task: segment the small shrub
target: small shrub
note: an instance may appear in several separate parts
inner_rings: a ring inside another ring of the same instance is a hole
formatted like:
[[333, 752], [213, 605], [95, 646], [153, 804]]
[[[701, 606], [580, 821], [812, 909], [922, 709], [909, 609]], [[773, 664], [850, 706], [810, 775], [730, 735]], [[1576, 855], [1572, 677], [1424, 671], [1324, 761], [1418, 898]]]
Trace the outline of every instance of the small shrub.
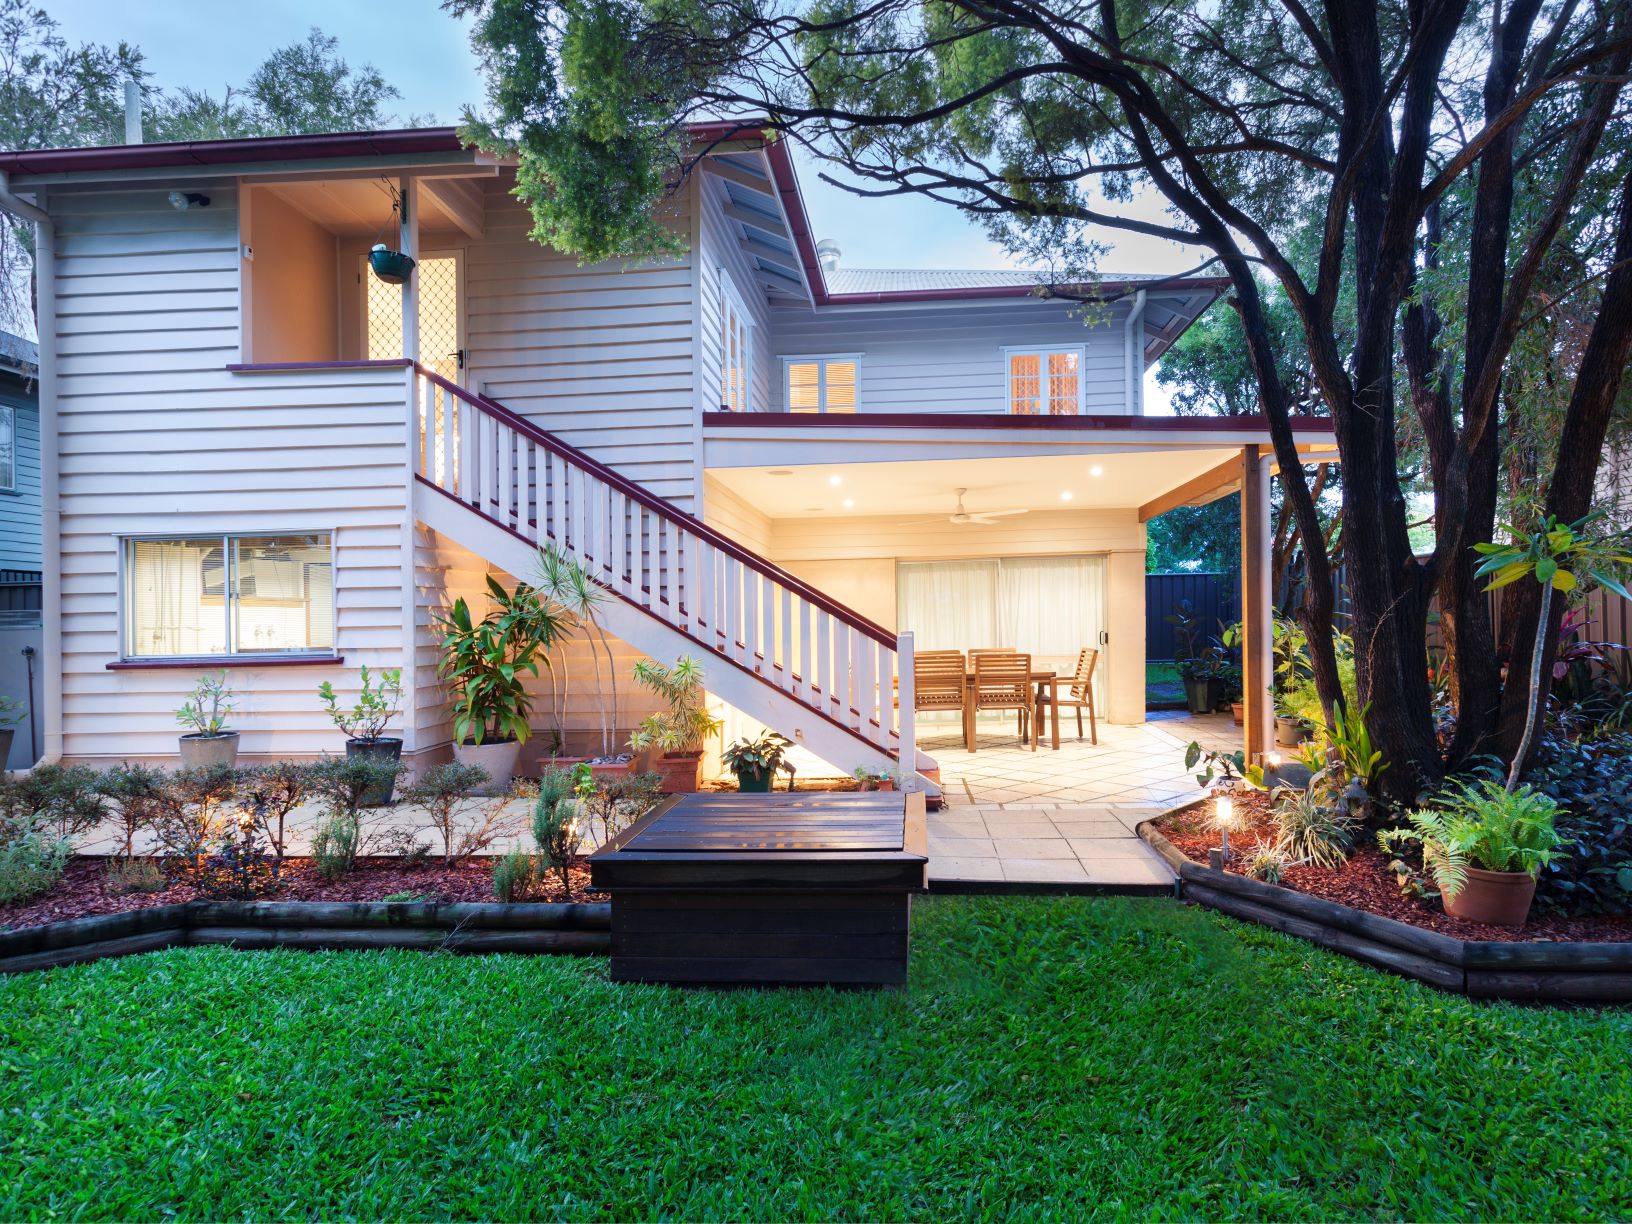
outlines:
[[280, 867], [287, 853], [286, 822], [288, 815], [306, 800], [312, 785], [312, 765], [293, 761], [278, 761], [241, 771], [238, 801], [266, 839], [275, 864]]
[[86, 766], [42, 765], [13, 777], [0, 773], [0, 818], [22, 818], [32, 827], [59, 840], [69, 840], [96, 827], [106, 815], [106, 802], [100, 786], [101, 779], [96, 771]]
[[514, 850], [502, 856], [495, 862], [493, 870], [493, 888], [495, 897], [502, 902], [509, 903], [526, 896], [534, 887], [537, 875], [534, 857], [524, 851]]
[[1541, 868], [1536, 895], [1537, 906], [1566, 914], [1625, 913], [1632, 909], [1632, 734], [1621, 733], [1582, 743], [1553, 739], [1544, 741], [1526, 781], [1561, 805], [1554, 824], [1561, 840], [1557, 855]]
[[558, 872], [563, 891], [570, 893], [569, 865], [579, 849], [582, 840], [575, 797], [577, 789], [574, 779], [566, 773], [552, 769], [544, 772], [539, 781], [539, 794], [534, 806], [533, 835], [547, 866]]
[[381, 791], [392, 786], [405, 769], [399, 762], [363, 757], [327, 757], [310, 767], [309, 783], [311, 792], [325, 805], [325, 815], [318, 821], [313, 842], [313, 858], [318, 860], [317, 839], [327, 833], [328, 860], [332, 869], [343, 875], [352, 869], [364, 843], [364, 811]]
[[0, 903], [23, 901], [40, 895], [50, 890], [61, 878], [71, 853], [71, 844], [66, 838], [54, 836], [39, 818], [24, 813], [0, 817]]
[[158, 863], [150, 858], [136, 858], [127, 855], [110, 861], [108, 868], [109, 889], [116, 894], [147, 893], [160, 891], [169, 884]]
[[1252, 877], [1269, 884], [1280, 884], [1287, 869], [1293, 865], [1290, 855], [1276, 843], [1259, 841], [1245, 857], [1243, 864], [1246, 873]]
[[103, 775], [100, 785], [102, 793], [113, 804], [113, 817], [121, 830], [123, 841], [120, 857], [127, 862], [133, 858], [136, 838], [143, 830], [156, 831], [160, 820], [172, 801], [169, 791], [170, 777], [164, 770], [126, 762], [109, 770]]
[[207, 897], [226, 900], [251, 900], [267, 896], [276, 890], [279, 880], [277, 865], [260, 839], [258, 826], [252, 816], [246, 813], [222, 838], [215, 852], [206, 859], [197, 874], [199, 888]]
[[419, 903], [432, 902], [437, 899], [434, 895], [411, 890], [404, 890], [381, 897], [381, 902], [392, 903]]
[[172, 775], [160, 792], [154, 829], [161, 851], [189, 869], [200, 866], [227, 833], [227, 808], [236, 794], [237, 772], [231, 767], [220, 765], [180, 771]]
[[419, 841], [417, 830], [394, 828], [381, 831], [371, 839], [371, 845], [379, 854], [397, 858], [401, 867], [413, 870], [421, 869], [429, 864], [433, 848], [429, 844]]
[[505, 830], [504, 819], [507, 796], [492, 799], [474, 796], [473, 792], [487, 784], [491, 776], [481, 767], [453, 761], [432, 768], [401, 794], [402, 801], [423, 809], [432, 830], [441, 838], [444, 864], [471, 857], [490, 847]]
[[1351, 853], [1358, 824], [1339, 797], [1332, 793], [1329, 784], [1330, 774], [1323, 770], [1301, 791], [1286, 789], [1280, 792], [1273, 812], [1277, 830], [1276, 847], [1292, 861], [1330, 869], [1342, 867]]
[[592, 824], [599, 825], [598, 845], [604, 845], [661, 801], [661, 777], [654, 773], [622, 775], [594, 785], [583, 807]]
[[338, 880], [354, 870], [361, 840], [361, 828], [356, 812], [332, 809], [318, 820], [312, 840], [312, 857], [315, 868], [321, 877], [330, 881]]

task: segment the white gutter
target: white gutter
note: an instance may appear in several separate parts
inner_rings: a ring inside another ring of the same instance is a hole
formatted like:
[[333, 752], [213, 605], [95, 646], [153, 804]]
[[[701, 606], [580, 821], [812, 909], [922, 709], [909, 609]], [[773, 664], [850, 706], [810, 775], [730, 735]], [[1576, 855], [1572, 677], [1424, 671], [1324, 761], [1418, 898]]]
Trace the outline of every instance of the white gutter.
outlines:
[[12, 193], [9, 176], [0, 171], [0, 209], [34, 223], [36, 232], [35, 272], [38, 361], [39, 429], [41, 464], [42, 594], [42, 656], [40, 681], [44, 707], [44, 750], [40, 764], [59, 761], [63, 750], [61, 711], [60, 533], [58, 479], [56, 268], [56, 239], [53, 221], [44, 208]]
[[1143, 415], [1142, 392], [1144, 367], [1143, 356], [1142, 318], [1146, 303], [1146, 291], [1141, 289], [1136, 291], [1133, 305], [1125, 322], [1124, 339], [1125, 374], [1125, 400], [1129, 415]]

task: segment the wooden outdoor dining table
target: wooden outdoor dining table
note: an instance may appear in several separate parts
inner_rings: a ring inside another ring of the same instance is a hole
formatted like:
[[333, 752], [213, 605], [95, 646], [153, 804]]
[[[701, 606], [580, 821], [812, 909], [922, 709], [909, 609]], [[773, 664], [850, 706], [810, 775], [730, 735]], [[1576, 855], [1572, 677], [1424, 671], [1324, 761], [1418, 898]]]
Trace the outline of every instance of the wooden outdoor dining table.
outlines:
[[[1039, 743], [1040, 715], [1044, 687], [1050, 689], [1051, 747], [1055, 750], [1060, 749], [1059, 706], [1056, 690], [1061, 679], [1069, 682], [1070, 678], [1057, 675], [1052, 669], [1033, 668], [1028, 679], [1033, 691], [1030, 725], [1030, 748], [1036, 752]], [[963, 725], [966, 747], [972, 752], [975, 732], [975, 673], [972, 666], [966, 666], [964, 688]]]

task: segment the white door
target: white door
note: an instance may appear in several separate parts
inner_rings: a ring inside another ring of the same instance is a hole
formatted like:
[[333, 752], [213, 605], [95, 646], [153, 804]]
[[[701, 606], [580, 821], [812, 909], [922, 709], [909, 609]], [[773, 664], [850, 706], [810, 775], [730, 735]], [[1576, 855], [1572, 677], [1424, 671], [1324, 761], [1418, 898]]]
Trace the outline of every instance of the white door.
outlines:
[[[466, 344], [463, 299], [463, 252], [459, 250], [425, 251], [414, 269], [419, 299], [419, 360], [422, 365], [450, 381], [463, 383]], [[402, 357], [402, 286], [385, 283], [373, 274], [364, 255], [361, 274], [365, 288], [366, 308], [363, 313], [363, 350], [366, 358], [374, 360]]]

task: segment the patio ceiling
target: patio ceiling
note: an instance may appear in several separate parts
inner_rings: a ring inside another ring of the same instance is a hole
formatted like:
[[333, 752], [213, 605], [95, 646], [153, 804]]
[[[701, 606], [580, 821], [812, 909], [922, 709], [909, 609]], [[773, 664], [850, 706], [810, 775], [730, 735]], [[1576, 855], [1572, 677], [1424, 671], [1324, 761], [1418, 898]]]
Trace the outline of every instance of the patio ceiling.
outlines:
[[1237, 449], [1212, 449], [1141, 451], [1045, 456], [711, 469], [710, 477], [774, 518], [800, 518], [895, 515], [925, 518], [954, 511], [957, 488], [967, 489], [964, 506], [972, 514], [1001, 509], [1052, 510], [1135, 509], [1202, 476], [1239, 455]]

